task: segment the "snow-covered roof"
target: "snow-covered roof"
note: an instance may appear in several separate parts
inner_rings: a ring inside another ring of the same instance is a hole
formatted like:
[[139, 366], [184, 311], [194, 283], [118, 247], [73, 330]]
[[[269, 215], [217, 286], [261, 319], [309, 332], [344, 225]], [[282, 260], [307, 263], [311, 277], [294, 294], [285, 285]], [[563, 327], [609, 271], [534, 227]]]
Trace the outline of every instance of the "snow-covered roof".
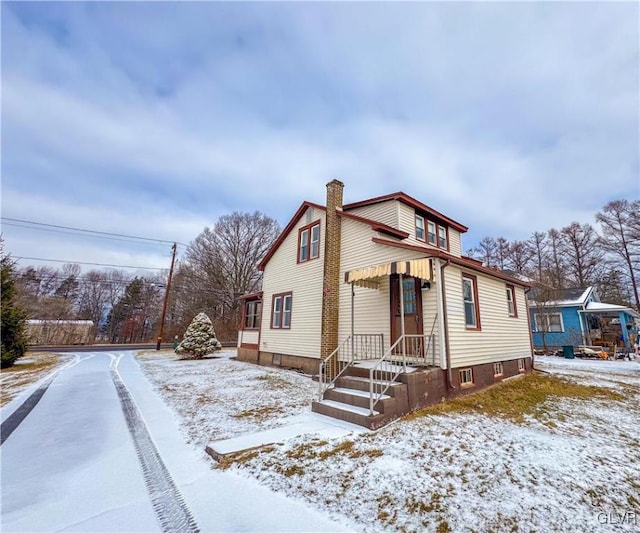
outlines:
[[594, 287], [588, 286], [590, 287], [583, 287], [564, 289], [552, 290], [550, 295], [553, 299], [547, 301], [541, 297], [544, 291], [535, 289], [531, 291], [530, 296], [533, 305], [543, 305], [547, 307], [579, 306], [584, 304]]
[[630, 308], [623, 306], [614, 304], [610, 304], [598, 302], [589, 302], [586, 307], [586, 311], [591, 312], [619, 312], [621, 311], [631, 315], [637, 318], [640, 318], [640, 314], [639, 314], [634, 310]]

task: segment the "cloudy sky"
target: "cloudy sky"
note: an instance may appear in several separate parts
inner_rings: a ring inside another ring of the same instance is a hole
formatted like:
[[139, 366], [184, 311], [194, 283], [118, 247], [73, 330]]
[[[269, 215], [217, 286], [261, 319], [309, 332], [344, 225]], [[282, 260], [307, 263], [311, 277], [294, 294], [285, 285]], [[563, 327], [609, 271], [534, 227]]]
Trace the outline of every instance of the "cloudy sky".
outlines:
[[166, 268], [170, 245], [145, 245], [9, 226], [7, 218], [188, 243], [225, 213], [260, 210], [285, 224], [304, 199], [323, 203], [326, 183], [336, 177], [344, 182], [346, 203], [401, 190], [470, 227], [463, 244], [466, 250], [485, 235], [527, 238], [532, 232], [565, 225], [572, 221], [593, 222], [594, 213], [613, 198], [639, 198], [639, 7], [637, 3], [286, 3], [2, 3], [2, 227], [6, 250], [15, 256]]

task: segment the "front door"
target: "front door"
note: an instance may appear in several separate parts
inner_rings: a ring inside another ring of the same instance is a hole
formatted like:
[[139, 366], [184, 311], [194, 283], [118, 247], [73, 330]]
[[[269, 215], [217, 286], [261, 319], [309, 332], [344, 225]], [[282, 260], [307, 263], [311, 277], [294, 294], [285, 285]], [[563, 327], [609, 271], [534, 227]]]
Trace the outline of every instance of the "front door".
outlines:
[[[403, 302], [400, 301], [400, 275], [391, 275], [390, 280], [391, 320], [391, 345], [400, 337], [402, 332], [401, 323], [401, 303], [404, 307], [405, 334], [410, 335], [423, 335], [423, 321], [421, 287], [421, 279], [408, 276], [402, 276]], [[406, 342], [408, 352], [410, 346], [418, 346], [419, 343]]]

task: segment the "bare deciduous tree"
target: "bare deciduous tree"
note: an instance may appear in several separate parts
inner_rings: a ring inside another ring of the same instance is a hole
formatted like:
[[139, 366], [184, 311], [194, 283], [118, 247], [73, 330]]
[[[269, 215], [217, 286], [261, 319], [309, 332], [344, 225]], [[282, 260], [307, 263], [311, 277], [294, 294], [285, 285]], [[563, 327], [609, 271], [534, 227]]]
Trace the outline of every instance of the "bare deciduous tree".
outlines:
[[574, 222], [561, 230], [560, 250], [563, 255], [571, 281], [582, 287], [594, 284], [603, 268], [603, 251], [600, 247], [598, 236], [594, 228], [589, 224], [581, 224]]
[[221, 339], [234, 334], [237, 327], [238, 296], [259, 290], [261, 283], [261, 274], [258, 270], [257, 266], [279, 234], [280, 228], [275, 220], [259, 212], [249, 213], [236, 212], [221, 217], [212, 228], [207, 228], [189, 245], [182, 264], [183, 277], [197, 280], [199, 286], [206, 287], [212, 293], [217, 313], [212, 313], [212, 318]]
[[640, 200], [630, 202], [626, 200], [615, 200], [605, 205], [601, 212], [597, 213], [596, 219], [600, 225], [602, 233], [597, 243], [613, 258], [612, 263], [623, 270], [631, 284], [636, 307], [640, 312], [640, 299], [638, 287], [640, 276]]

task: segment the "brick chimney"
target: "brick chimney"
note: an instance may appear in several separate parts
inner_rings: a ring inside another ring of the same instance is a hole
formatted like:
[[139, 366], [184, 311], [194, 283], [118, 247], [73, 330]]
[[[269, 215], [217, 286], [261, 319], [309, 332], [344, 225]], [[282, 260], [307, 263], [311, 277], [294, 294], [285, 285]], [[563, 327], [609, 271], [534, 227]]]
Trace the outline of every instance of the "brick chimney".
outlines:
[[321, 325], [321, 357], [326, 358], [337, 348], [338, 342], [340, 272], [341, 234], [341, 218], [337, 215], [336, 210], [341, 210], [343, 205], [343, 183], [335, 179], [327, 184], [325, 238], [323, 284], [322, 314]]

